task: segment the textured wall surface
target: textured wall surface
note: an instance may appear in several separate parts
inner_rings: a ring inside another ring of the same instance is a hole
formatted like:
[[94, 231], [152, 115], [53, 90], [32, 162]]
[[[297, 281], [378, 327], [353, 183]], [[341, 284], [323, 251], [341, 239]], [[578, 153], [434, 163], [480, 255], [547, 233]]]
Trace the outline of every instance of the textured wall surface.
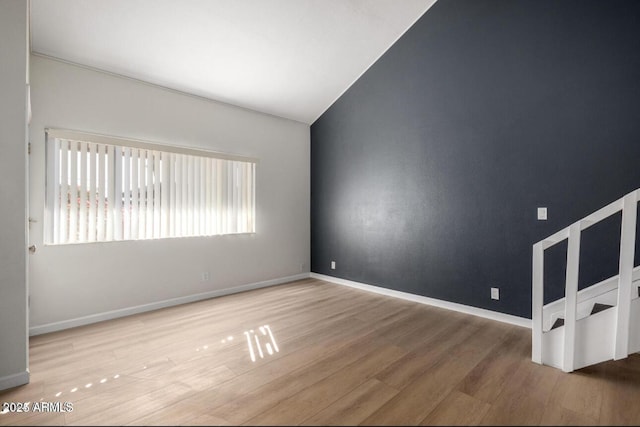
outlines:
[[[311, 126], [311, 233], [312, 271], [337, 277], [525, 317], [531, 317], [531, 256], [533, 243], [553, 233], [640, 186], [640, 2], [616, 1], [440, 0], [339, 99]], [[620, 219], [619, 215], [583, 233], [581, 287], [617, 273]], [[547, 300], [561, 296], [566, 245], [548, 251]], [[548, 207], [548, 221], [536, 221], [536, 207]], [[491, 287], [500, 287], [500, 301], [490, 300]], [[330, 270], [330, 261], [336, 261], [336, 270]]]

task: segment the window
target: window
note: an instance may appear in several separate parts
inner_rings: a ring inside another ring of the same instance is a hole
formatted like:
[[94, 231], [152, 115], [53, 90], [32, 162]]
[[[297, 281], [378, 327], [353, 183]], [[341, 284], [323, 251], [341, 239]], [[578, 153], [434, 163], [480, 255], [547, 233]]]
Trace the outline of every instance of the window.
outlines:
[[45, 242], [49, 244], [60, 244], [213, 235], [255, 232], [255, 180], [256, 160], [210, 152], [69, 131], [47, 129], [47, 176]]

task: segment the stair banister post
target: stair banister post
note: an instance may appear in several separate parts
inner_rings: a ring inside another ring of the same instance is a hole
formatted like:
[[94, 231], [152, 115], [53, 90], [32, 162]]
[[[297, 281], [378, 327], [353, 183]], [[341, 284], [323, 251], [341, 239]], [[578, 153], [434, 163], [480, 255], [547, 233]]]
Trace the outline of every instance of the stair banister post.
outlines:
[[577, 307], [577, 300], [579, 265], [581, 225], [579, 221], [570, 226], [569, 230], [565, 291], [565, 314], [564, 337], [563, 371], [570, 372], [574, 371], [575, 355], [575, 341], [576, 329]]
[[629, 352], [630, 314], [632, 294], [632, 279], [634, 264], [634, 260], [637, 214], [638, 191], [627, 194], [623, 199], [622, 210], [622, 220], [620, 246], [619, 271], [617, 310], [617, 318], [615, 336], [615, 346], [613, 358], [615, 360], [626, 358]]
[[533, 245], [532, 291], [532, 361], [542, 365], [542, 344], [543, 322], [543, 316], [544, 288], [543, 284], [544, 260], [544, 247], [542, 241]]

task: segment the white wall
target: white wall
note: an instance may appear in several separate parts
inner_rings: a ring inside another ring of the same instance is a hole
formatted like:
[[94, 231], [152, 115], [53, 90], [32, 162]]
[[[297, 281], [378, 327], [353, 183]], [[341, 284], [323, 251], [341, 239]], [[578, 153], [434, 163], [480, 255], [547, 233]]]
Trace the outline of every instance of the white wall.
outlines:
[[[267, 280], [285, 278], [309, 271], [310, 243], [309, 220], [310, 213], [309, 172], [310, 138], [308, 125], [190, 96], [132, 80], [38, 56], [31, 56], [31, 75], [33, 120], [31, 127], [32, 150], [31, 161], [31, 214], [38, 222], [32, 225], [31, 242], [38, 246], [38, 252], [31, 257], [31, 330], [47, 330], [45, 326], [101, 313], [202, 293], [230, 289]], [[54, 246], [43, 246], [43, 226], [45, 191], [45, 127], [69, 129], [207, 149], [258, 158], [257, 173], [257, 217], [256, 234]], [[208, 270], [212, 279], [201, 283], [201, 273]]]
[[21, 0], [5, 0], [0, 3], [0, 222], [0, 390], [25, 383], [29, 380], [27, 369], [28, 357], [27, 323], [26, 216], [26, 140], [27, 136], [26, 121], [27, 102], [26, 97], [28, 59], [27, 12], [28, 2]]

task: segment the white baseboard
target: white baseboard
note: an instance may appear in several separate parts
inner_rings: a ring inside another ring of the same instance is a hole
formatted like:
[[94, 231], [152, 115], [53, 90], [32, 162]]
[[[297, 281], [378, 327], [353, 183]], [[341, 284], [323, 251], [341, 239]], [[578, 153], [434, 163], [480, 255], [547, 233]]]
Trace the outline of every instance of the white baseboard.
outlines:
[[[276, 285], [298, 280], [305, 279], [310, 277], [375, 293], [433, 306], [482, 317], [531, 329], [531, 320], [524, 318], [465, 305], [389, 289], [367, 284], [315, 273], [302, 273], [296, 275], [263, 281], [234, 287], [197, 294], [101, 313], [47, 324], [34, 326], [29, 328], [29, 335], [34, 336], [81, 326], [163, 308], [202, 300]], [[10, 381], [14, 376], [0, 378], [0, 391], [4, 381]], [[14, 386], [28, 383], [28, 371], [26, 381], [21, 383], [19, 378]]]
[[309, 278], [309, 273], [301, 273], [301, 274], [258, 282], [248, 284], [229, 288], [191, 295], [132, 307], [105, 312], [77, 318], [35, 326], [29, 328], [29, 335], [34, 336], [38, 335], [90, 324], [163, 308], [197, 301], [261, 288], [277, 285], [297, 280]]
[[0, 377], [0, 390], [6, 390], [15, 387], [27, 384], [29, 383], [30, 377], [29, 371], [26, 371], [4, 377]]
[[402, 299], [427, 305], [434, 306], [498, 321], [522, 327], [531, 328], [532, 324], [530, 319], [519, 317], [489, 310], [446, 301], [413, 294], [389, 289], [367, 284], [329, 276], [311, 272], [310, 277], [326, 281], [337, 284], [351, 287], [366, 291], [393, 297]]

